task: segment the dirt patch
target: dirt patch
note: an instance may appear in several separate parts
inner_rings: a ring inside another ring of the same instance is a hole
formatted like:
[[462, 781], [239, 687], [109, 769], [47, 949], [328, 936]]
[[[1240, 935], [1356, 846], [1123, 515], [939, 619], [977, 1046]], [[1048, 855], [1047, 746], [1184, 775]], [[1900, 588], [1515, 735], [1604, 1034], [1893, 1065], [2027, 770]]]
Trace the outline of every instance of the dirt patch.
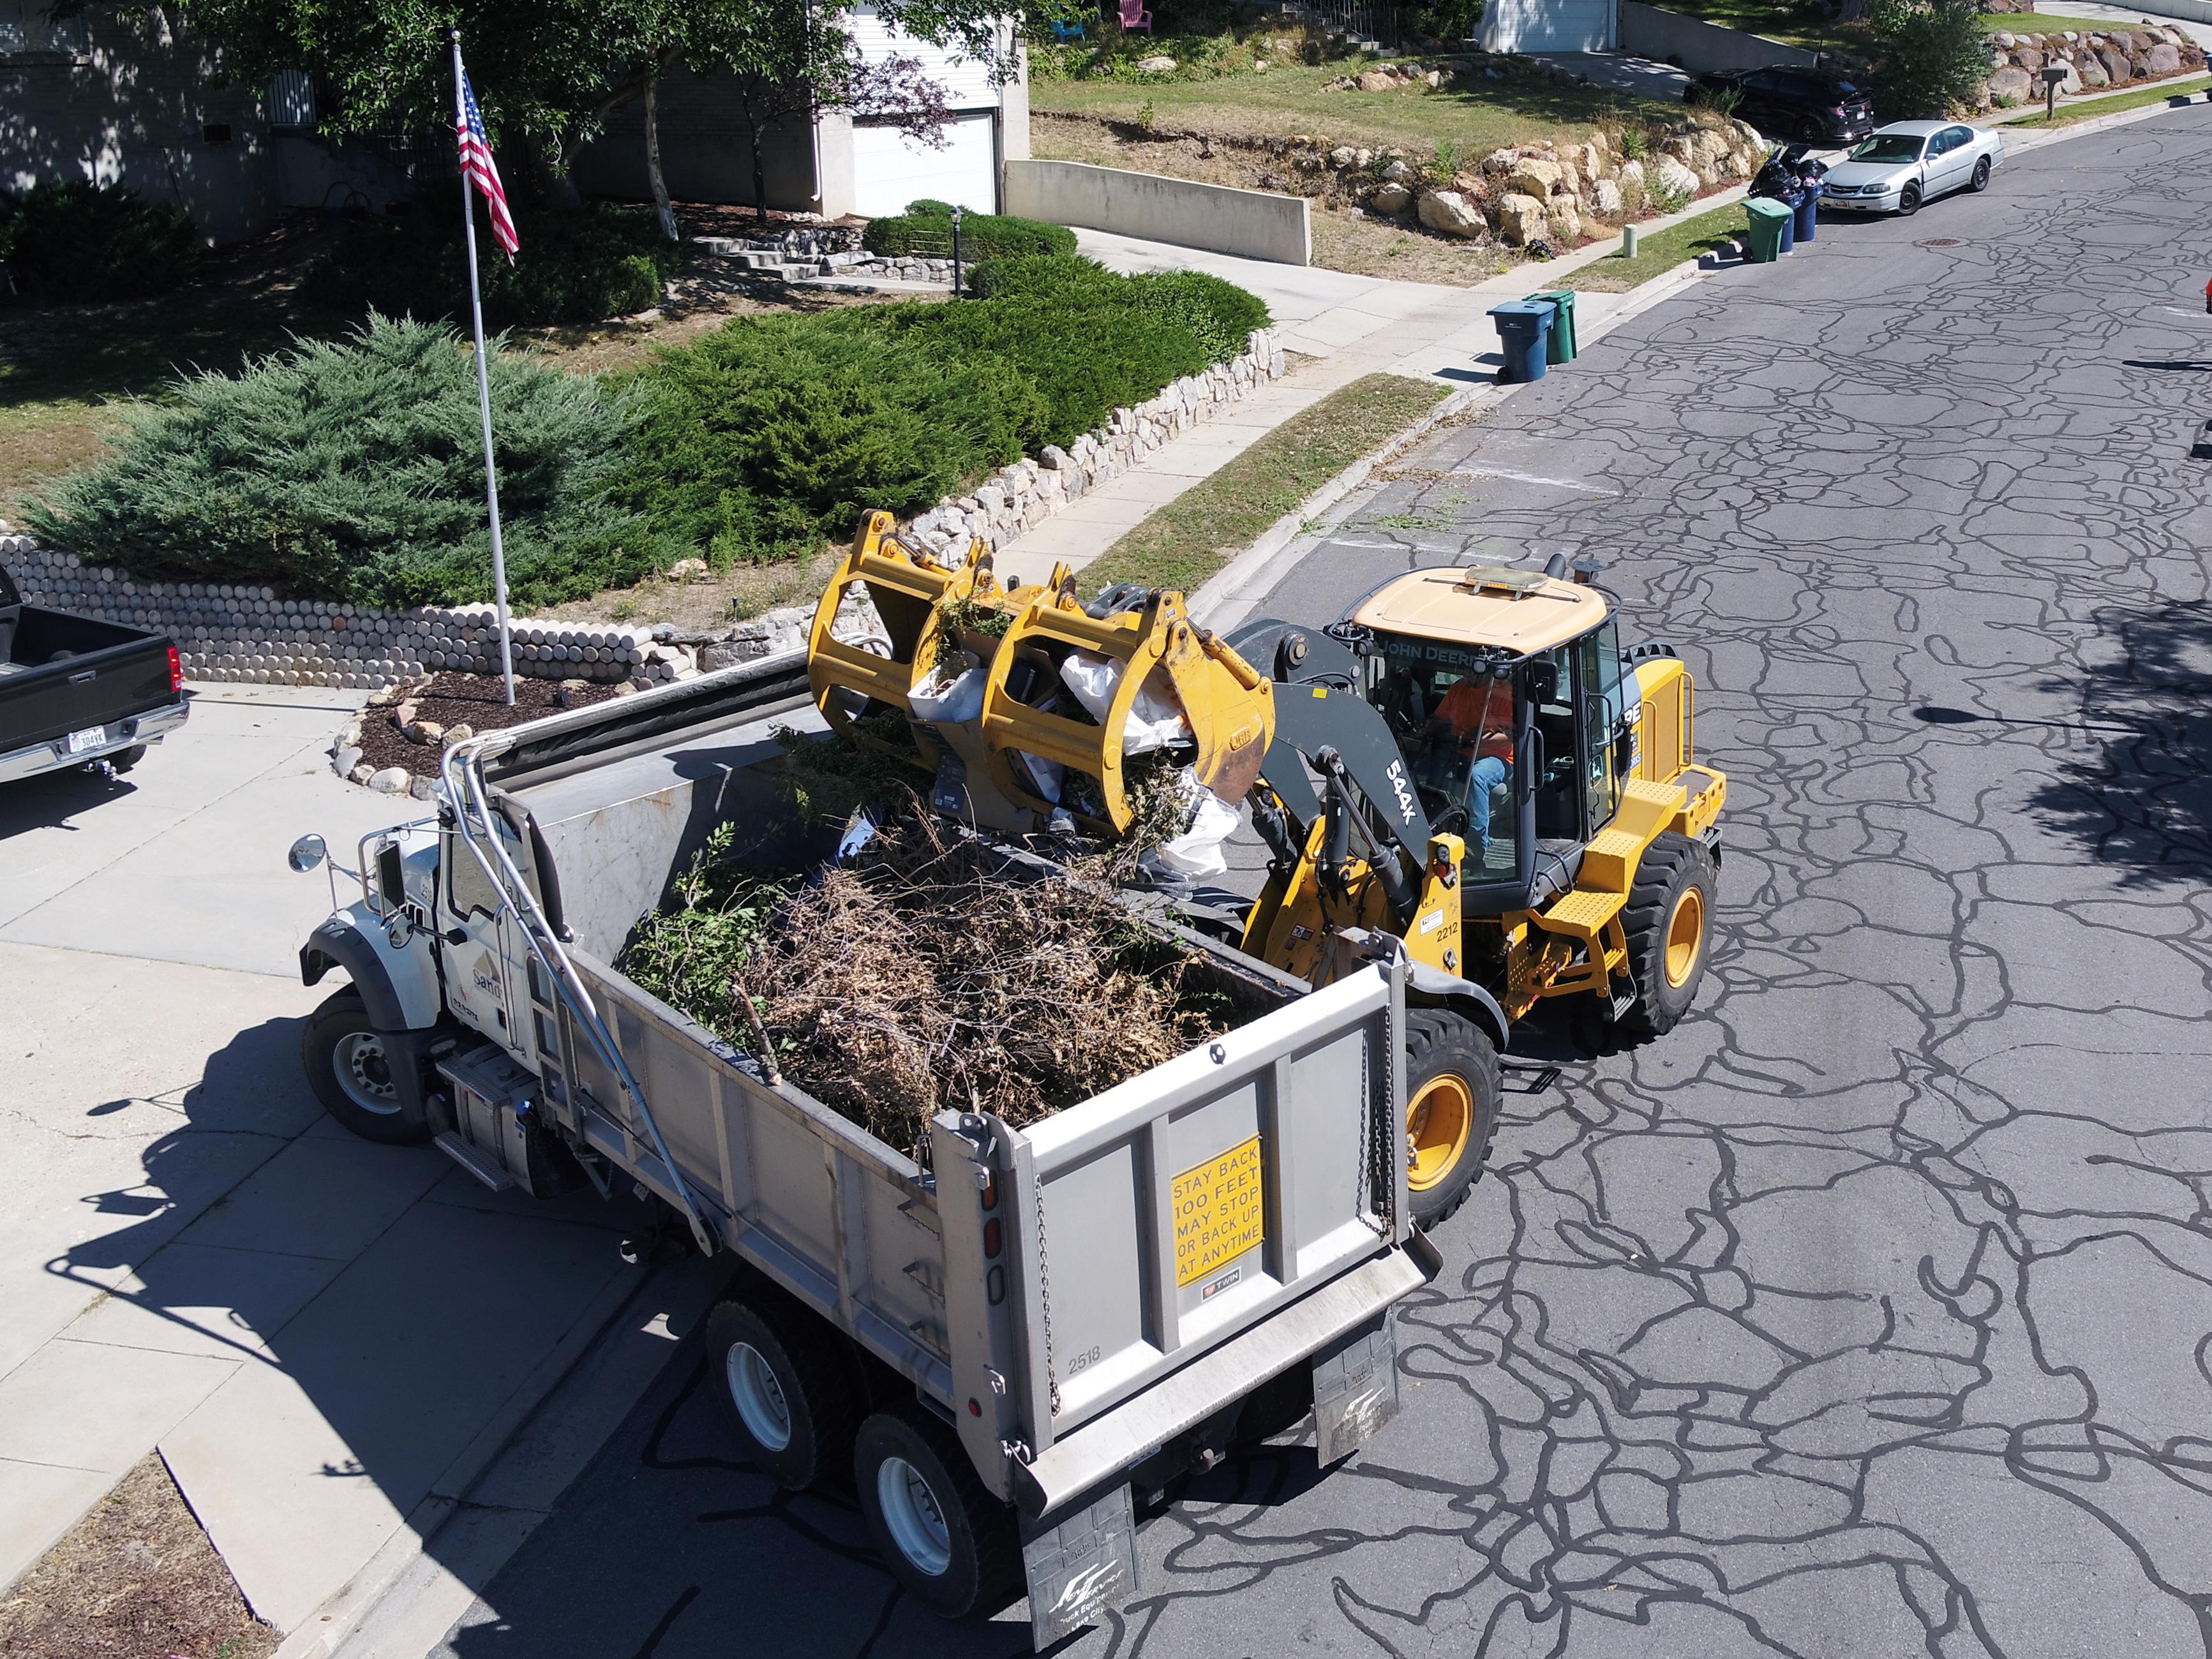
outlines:
[[[446, 732], [464, 723], [476, 732], [504, 728], [568, 708], [591, 706], [618, 695], [614, 686], [582, 681], [556, 681], [517, 676], [515, 703], [507, 704], [501, 677], [446, 671], [432, 675], [422, 689], [406, 696], [405, 704], [416, 721], [434, 724]], [[397, 766], [417, 775], [435, 775], [443, 741], [417, 742], [392, 723], [399, 705], [374, 705], [364, 711], [362, 724], [362, 763], [377, 770]]]
[[681, 633], [713, 634], [779, 606], [815, 605], [843, 554], [842, 549], [797, 562], [740, 566], [683, 582], [657, 574], [634, 586], [606, 592], [556, 605], [540, 613], [558, 619], [635, 624], [672, 623]]
[[30, 1570], [0, 1607], [0, 1653], [54, 1659], [264, 1659], [279, 1645], [280, 1633], [252, 1617], [228, 1569], [189, 1509], [158, 1454], [149, 1454]]

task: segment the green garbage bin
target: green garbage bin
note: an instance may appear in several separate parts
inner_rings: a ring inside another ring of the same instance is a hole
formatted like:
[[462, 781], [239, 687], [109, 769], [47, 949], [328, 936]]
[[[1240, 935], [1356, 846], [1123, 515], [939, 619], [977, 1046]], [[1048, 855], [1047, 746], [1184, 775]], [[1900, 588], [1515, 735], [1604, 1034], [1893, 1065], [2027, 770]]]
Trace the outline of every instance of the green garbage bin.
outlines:
[[1575, 324], [1576, 290], [1563, 289], [1541, 291], [1524, 296], [1528, 302], [1548, 302], [1554, 307], [1554, 315], [1547, 343], [1547, 361], [1551, 367], [1572, 362], [1578, 354]]
[[1748, 221], [1746, 241], [1746, 257], [1748, 263], [1775, 263], [1782, 252], [1784, 227], [1794, 221], [1794, 211], [1787, 204], [1765, 198], [1747, 198], [1744, 202]]

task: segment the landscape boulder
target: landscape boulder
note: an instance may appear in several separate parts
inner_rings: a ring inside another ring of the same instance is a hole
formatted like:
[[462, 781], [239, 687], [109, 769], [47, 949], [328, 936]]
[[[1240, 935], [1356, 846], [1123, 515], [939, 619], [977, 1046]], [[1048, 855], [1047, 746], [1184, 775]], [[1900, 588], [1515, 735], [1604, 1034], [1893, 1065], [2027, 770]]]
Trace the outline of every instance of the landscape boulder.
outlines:
[[2147, 64], [2149, 76], [2161, 76], [2178, 73], [2182, 66], [2181, 53], [2177, 46], [2161, 42], [2152, 46], [2147, 55]]
[[1355, 83], [1357, 89], [1364, 92], [1383, 92], [1395, 89], [1400, 83], [1395, 76], [1383, 70], [1370, 70], [1358, 76]]
[[1419, 199], [1419, 221], [1425, 227], [1439, 234], [1469, 240], [1486, 236], [1488, 227], [1480, 210], [1456, 191], [1428, 191]]
[[1382, 178], [1386, 184], [1407, 187], [1413, 183], [1415, 175], [1412, 167], [1403, 159], [1391, 160], [1382, 171]]
[[1485, 157], [1481, 164], [1481, 170], [1486, 173], [1502, 176], [1510, 173], [1521, 161], [1520, 153], [1513, 148], [1508, 147], [1495, 150]]
[[1403, 213], [1413, 199], [1411, 192], [1402, 183], [1389, 182], [1380, 186], [1370, 199], [1370, 210], [1382, 214], [1394, 216]]
[[1547, 206], [1547, 215], [1553, 240], [1564, 246], [1571, 246], [1580, 243], [1583, 234], [1578, 202], [1571, 195], [1561, 194], [1550, 199]]
[[1670, 209], [1679, 207], [1697, 193], [1700, 184], [1698, 176], [1674, 155], [1661, 155], [1650, 170], [1650, 189], [1655, 199]]
[[1339, 146], [1331, 151], [1328, 157], [1331, 166], [1340, 169], [1352, 167], [1356, 165], [1359, 154], [1354, 148], [1348, 146]]
[[2095, 53], [2085, 53], [2077, 64], [2080, 82], [2085, 89], [2100, 89], [2110, 85], [2110, 76]]
[[2008, 65], [1993, 72], [1987, 84], [1991, 100], [2001, 104], [2026, 101], [2033, 83], [2027, 70]]
[[2124, 84], [2132, 78], [2132, 68], [2125, 53], [2115, 47], [2106, 49], [2098, 53], [2098, 59], [2105, 71], [2109, 83], [2115, 85]]
[[1133, 66], [1139, 73], [1171, 73], [1177, 66], [1176, 60], [1164, 55], [1155, 55], [1138, 60]]
[[1589, 204], [1594, 214], [1601, 218], [1612, 219], [1619, 216], [1624, 212], [1624, 201], [1620, 185], [1613, 179], [1600, 178], [1592, 187], [1589, 198]]
[[1549, 228], [1544, 202], [1533, 196], [1516, 191], [1504, 195], [1498, 205], [1498, 232], [1508, 244], [1522, 246], [1547, 236]]
[[1561, 186], [1563, 178], [1562, 168], [1554, 161], [1525, 159], [1517, 162], [1507, 180], [1510, 190], [1543, 201]]

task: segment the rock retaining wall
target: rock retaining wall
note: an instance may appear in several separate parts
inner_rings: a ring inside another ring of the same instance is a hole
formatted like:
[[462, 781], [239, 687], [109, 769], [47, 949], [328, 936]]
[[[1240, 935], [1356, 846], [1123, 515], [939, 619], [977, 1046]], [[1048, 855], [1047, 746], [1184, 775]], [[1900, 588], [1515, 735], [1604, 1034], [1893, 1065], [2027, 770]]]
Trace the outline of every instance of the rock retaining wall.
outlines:
[[[379, 690], [442, 669], [496, 672], [500, 656], [493, 609], [488, 605], [394, 611], [321, 600], [281, 598], [272, 587], [230, 584], [142, 582], [113, 568], [83, 565], [70, 552], [46, 547], [0, 523], [0, 557], [28, 602], [166, 632], [176, 641], [186, 679]], [[1270, 331], [1254, 331], [1243, 356], [1176, 383], [1073, 444], [1002, 468], [967, 495], [947, 501], [911, 521], [908, 538], [942, 557], [957, 558], [975, 536], [994, 550], [1185, 431], [1285, 374], [1285, 356]], [[804, 644], [814, 607], [782, 607], [714, 635], [681, 635], [670, 625], [643, 626], [519, 617], [513, 619], [515, 671], [532, 677], [650, 686]]]
[[1984, 102], [2005, 106], [2039, 102], [2044, 95], [2043, 70], [2054, 67], [2066, 71], [2058, 88], [2060, 97], [2069, 98], [2112, 88], [2203, 71], [2207, 60], [2203, 48], [2180, 29], [2147, 20], [2133, 27], [2116, 23], [2107, 31], [1999, 32], [1992, 36], [1991, 70], [1984, 91]]

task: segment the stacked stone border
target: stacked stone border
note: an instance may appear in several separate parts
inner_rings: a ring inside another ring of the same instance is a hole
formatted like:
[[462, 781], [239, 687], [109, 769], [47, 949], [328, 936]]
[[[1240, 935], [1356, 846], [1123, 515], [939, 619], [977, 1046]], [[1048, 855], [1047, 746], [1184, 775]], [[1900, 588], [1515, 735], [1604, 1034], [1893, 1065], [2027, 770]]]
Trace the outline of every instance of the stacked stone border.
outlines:
[[[495, 614], [490, 605], [386, 610], [339, 602], [283, 598], [269, 586], [137, 581], [114, 567], [94, 566], [21, 533], [0, 533], [0, 555], [27, 601], [164, 632], [175, 641], [187, 680], [382, 690], [445, 668], [489, 673], [500, 666]], [[1270, 331], [1254, 331], [1242, 356], [1174, 383], [1142, 405], [1116, 410], [1109, 422], [1063, 449], [1054, 447], [999, 470], [968, 495], [948, 499], [908, 526], [908, 538], [939, 557], [957, 559], [974, 537], [995, 550], [1186, 431], [1282, 376], [1285, 356]], [[622, 625], [522, 617], [514, 619], [516, 672], [537, 678], [651, 686], [804, 643], [812, 606], [782, 607], [710, 636], [680, 635], [672, 627]]]

